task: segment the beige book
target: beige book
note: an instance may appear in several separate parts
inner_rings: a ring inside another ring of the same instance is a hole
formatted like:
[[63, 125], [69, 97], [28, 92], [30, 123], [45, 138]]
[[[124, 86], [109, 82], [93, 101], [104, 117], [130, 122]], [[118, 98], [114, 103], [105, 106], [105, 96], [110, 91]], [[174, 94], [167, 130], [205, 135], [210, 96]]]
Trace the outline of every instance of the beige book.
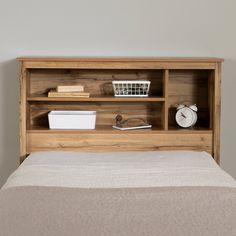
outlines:
[[58, 92], [55, 90], [50, 90], [48, 93], [48, 97], [90, 97], [90, 93], [84, 92]]
[[84, 92], [84, 86], [82, 85], [72, 85], [68, 86], [57, 86], [57, 92]]

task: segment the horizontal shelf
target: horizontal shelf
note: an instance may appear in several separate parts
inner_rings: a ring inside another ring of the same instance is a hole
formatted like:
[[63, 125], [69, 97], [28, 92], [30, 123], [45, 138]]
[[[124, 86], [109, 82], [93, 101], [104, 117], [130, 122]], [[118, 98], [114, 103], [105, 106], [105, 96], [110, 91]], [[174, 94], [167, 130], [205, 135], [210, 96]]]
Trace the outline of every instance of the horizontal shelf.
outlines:
[[69, 101], [74, 102], [78, 101], [85, 102], [160, 102], [165, 101], [165, 98], [163, 97], [122, 97], [104, 96], [90, 97], [86, 98], [80, 97], [56, 97], [38, 96], [29, 96], [28, 98], [27, 96], [27, 101], [43, 101], [47, 102], [54, 101], [62, 102]]
[[99, 133], [146, 133], [194, 133], [198, 134], [201, 133], [208, 134], [212, 134], [212, 130], [204, 128], [199, 127], [195, 128], [187, 129], [176, 128], [172, 127], [171, 129], [167, 130], [165, 130], [159, 126], [153, 127], [150, 129], [129, 130], [124, 131], [118, 130], [115, 129], [110, 126], [100, 126], [95, 126], [97, 127], [93, 130], [51, 130], [47, 127], [43, 127], [35, 126], [31, 127], [31, 129], [27, 130], [27, 133], [49, 133], [47, 134], [54, 133], [75, 133], [79, 134], [94, 133], [100, 134]]
[[34, 126], [29, 130], [26, 131], [30, 133], [33, 132], [40, 132], [57, 133], [107, 133], [126, 132], [150, 132], [161, 130], [161, 127], [153, 127], [150, 129], [146, 129], [132, 130], [122, 131], [115, 129], [110, 126], [106, 125], [97, 125], [95, 129], [89, 130], [65, 130], [59, 129], [61, 130], [49, 129], [48, 127], [44, 127]]
[[193, 132], [198, 131], [203, 131], [201, 132], [206, 131], [208, 131], [206, 132], [211, 131], [212, 131], [212, 130], [206, 127], [200, 126], [196, 126], [188, 128], [180, 128], [182, 127], [171, 125], [173, 126], [169, 126], [168, 129], [170, 131], [179, 131], [188, 132], [195, 131]]

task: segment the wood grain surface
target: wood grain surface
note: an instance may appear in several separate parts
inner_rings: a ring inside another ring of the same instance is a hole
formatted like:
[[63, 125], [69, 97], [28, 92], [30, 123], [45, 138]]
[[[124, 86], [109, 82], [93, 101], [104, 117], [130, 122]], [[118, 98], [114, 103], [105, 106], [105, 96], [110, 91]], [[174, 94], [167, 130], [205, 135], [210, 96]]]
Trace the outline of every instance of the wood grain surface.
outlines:
[[[22, 162], [31, 151], [52, 150], [101, 151], [156, 150], [191, 150], [206, 151], [213, 155], [214, 159], [219, 163], [220, 157], [220, 96], [221, 64], [224, 60], [217, 58], [18, 58], [21, 64], [20, 77], [21, 90], [20, 105], [20, 157]], [[49, 130], [47, 114], [52, 110], [97, 110], [96, 130]], [[146, 98], [117, 98], [113, 96], [112, 80], [151, 80], [150, 96]], [[176, 125], [175, 118], [176, 107], [178, 103], [198, 104], [198, 123], [192, 129], [181, 129]], [[125, 118], [135, 117], [139, 116], [153, 125], [152, 129], [127, 131], [124, 132], [112, 129], [117, 114], [121, 114]], [[47, 93], [50, 89], [54, 89], [59, 85], [79, 85], [84, 85], [85, 92], [89, 92], [91, 96], [87, 98], [48, 98]]]

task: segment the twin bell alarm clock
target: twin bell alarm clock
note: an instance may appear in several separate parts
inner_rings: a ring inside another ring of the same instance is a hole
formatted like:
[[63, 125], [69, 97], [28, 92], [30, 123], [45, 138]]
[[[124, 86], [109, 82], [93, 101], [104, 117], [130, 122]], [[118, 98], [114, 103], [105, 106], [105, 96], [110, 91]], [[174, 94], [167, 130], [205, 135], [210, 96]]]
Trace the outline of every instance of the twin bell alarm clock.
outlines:
[[175, 118], [178, 125], [183, 128], [187, 128], [192, 127], [196, 124], [197, 120], [197, 113], [198, 109], [196, 105], [197, 104], [188, 106], [183, 104], [179, 104], [177, 107], [177, 110]]

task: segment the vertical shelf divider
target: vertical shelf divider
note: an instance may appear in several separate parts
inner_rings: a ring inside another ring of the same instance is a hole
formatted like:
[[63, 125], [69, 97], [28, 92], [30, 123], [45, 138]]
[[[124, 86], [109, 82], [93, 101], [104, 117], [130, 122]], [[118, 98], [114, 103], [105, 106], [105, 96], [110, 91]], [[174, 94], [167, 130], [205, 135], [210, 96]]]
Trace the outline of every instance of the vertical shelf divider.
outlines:
[[163, 95], [165, 99], [165, 100], [163, 108], [163, 126], [164, 130], [168, 130], [168, 112], [169, 106], [168, 97], [168, 93], [169, 77], [169, 70], [167, 69], [164, 70], [163, 79]]
[[30, 128], [30, 105], [28, 101], [27, 102], [27, 97], [29, 97], [30, 91], [30, 74], [29, 70], [26, 70], [25, 74], [26, 92], [26, 129], [29, 130]]
[[213, 129], [213, 113], [214, 109], [213, 105], [214, 97], [214, 79], [215, 81], [214, 75], [215, 75], [214, 71], [212, 71], [209, 76], [208, 81], [208, 98], [209, 114], [209, 128], [212, 129]]

